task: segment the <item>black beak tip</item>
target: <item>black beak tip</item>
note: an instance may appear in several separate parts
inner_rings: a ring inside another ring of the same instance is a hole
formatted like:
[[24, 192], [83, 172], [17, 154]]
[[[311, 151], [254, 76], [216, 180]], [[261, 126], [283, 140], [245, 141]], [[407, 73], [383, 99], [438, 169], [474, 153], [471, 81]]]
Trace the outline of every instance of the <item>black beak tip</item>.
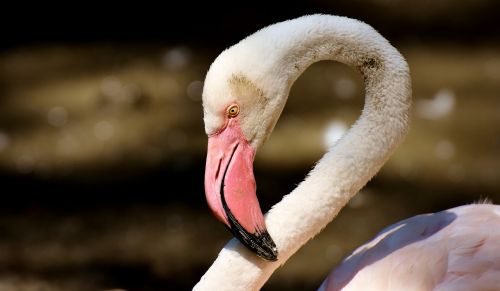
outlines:
[[267, 231], [263, 232], [262, 232], [256, 236], [256, 240], [259, 244], [260, 248], [256, 250], [258, 256], [269, 261], [277, 261], [278, 251], [276, 246], [274, 242]]
[[253, 252], [259, 257], [268, 261], [277, 261], [278, 257], [278, 251], [276, 245], [267, 231], [259, 231], [253, 234], [245, 230], [239, 223], [235, 224], [236, 220], [230, 220], [231, 227], [227, 227], [239, 241], [246, 247]]
[[277, 261], [278, 253], [277, 247], [267, 231], [261, 231], [254, 234], [249, 233], [244, 230], [242, 234], [242, 229], [238, 229], [237, 231], [233, 231], [233, 233], [239, 233], [234, 235], [240, 240], [240, 242], [260, 257], [268, 261]]
[[259, 230], [255, 233], [251, 233], [244, 229], [241, 225], [232, 214], [230, 210], [226, 208], [226, 214], [227, 214], [230, 226], [229, 229], [238, 240], [249, 249], [262, 258], [269, 261], [277, 261], [278, 253], [277, 247], [273, 240], [269, 234], [266, 230]]

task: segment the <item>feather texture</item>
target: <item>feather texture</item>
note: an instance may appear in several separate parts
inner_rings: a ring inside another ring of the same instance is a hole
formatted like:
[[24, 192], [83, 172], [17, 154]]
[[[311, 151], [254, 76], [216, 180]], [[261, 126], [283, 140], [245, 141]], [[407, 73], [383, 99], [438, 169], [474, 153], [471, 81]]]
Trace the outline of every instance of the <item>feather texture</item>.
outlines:
[[455, 208], [433, 214], [419, 215], [400, 222], [382, 231], [371, 241], [357, 249], [338, 266], [325, 281], [319, 290], [422, 290], [500, 290], [500, 206], [487, 204], [475, 204]]
[[[320, 60], [338, 61], [354, 67], [363, 75], [365, 88], [365, 103], [361, 116], [349, 130], [321, 159], [302, 183], [273, 207], [265, 216], [266, 228], [276, 244], [279, 254], [276, 262], [264, 261], [234, 239], [228, 243], [194, 289], [199, 290], [259, 290], [272, 273], [304, 244], [322, 230], [338, 213], [341, 209], [378, 171], [401, 142], [407, 132], [411, 102], [411, 84], [408, 66], [401, 54], [370, 26], [359, 21], [343, 17], [324, 15], [311, 15], [275, 24], [261, 30], [221, 53], [211, 66], [207, 74], [203, 93], [204, 121], [207, 134], [213, 134], [223, 127], [225, 107], [234, 102], [241, 106], [240, 118], [242, 134], [257, 151], [270, 134], [286, 102], [292, 84], [309, 65]], [[477, 204], [431, 214], [417, 216], [403, 221], [385, 229], [374, 239], [355, 251], [324, 282], [320, 290], [499, 290], [500, 249], [495, 242], [500, 242], [500, 206]]]

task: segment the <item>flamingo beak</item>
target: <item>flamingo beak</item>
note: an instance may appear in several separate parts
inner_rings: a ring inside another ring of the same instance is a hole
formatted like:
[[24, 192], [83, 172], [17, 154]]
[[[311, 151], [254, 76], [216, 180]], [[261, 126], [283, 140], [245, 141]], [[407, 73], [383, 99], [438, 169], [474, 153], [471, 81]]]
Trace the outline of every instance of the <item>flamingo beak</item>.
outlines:
[[275, 243], [267, 232], [262, 212], [256, 194], [256, 186], [253, 171], [253, 163], [255, 152], [244, 136], [239, 125], [238, 120], [233, 118], [229, 120], [225, 128], [220, 132], [209, 137], [205, 176], [205, 191], [208, 204], [216, 217], [223, 222], [240, 242], [259, 256], [270, 261], [276, 261], [278, 252]]

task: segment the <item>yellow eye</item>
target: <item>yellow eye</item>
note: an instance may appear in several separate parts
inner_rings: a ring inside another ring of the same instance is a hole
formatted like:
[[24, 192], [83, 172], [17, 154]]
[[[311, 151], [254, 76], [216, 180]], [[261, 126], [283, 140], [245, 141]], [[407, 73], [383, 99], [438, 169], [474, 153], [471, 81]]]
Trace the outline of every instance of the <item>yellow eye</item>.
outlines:
[[229, 106], [227, 110], [227, 114], [229, 118], [233, 118], [237, 116], [239, 114], [240, 110], [239, 106], [236, 104], [232, 104], [234, 105]]

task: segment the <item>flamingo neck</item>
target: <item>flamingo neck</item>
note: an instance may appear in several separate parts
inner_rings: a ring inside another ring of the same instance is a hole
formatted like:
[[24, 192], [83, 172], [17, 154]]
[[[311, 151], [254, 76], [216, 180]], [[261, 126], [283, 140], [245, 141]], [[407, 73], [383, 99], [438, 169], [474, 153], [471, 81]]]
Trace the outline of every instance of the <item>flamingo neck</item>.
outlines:
[[317, 234], [337, 215], [340, 210], [376, 173], [403, 139], [406, 133], [411, 102], [411, 88], [408, 66], [398, 51], [370, 26], [358, 21], [342, 17], [322, 15], [312, 15], [276, 24], [262, 30], [239, 43], [239, 49], [266, 51], [267, 47], [274, 53], [267, 58], [273, 61], [264, 65], [254, 78], [275, 92], [276, 102], [270, 105], [276, 113], [276, 120], [281, 112], [293, 83], [308, 66], [320, 60], [338, 61], [357, 68], [364, 77], [365, 93], [365, 104], [361, 116], [350, 129], [321, 159], [303, 182], [269, 211], [266, 216], [266, 225], [279, 250], [278, 262], [267, 262], [251, 253], [234, 239], [225, 246], [214, 263], [196, 286], [196, 290], [259, 290], [274, 271], [310, 239]]

